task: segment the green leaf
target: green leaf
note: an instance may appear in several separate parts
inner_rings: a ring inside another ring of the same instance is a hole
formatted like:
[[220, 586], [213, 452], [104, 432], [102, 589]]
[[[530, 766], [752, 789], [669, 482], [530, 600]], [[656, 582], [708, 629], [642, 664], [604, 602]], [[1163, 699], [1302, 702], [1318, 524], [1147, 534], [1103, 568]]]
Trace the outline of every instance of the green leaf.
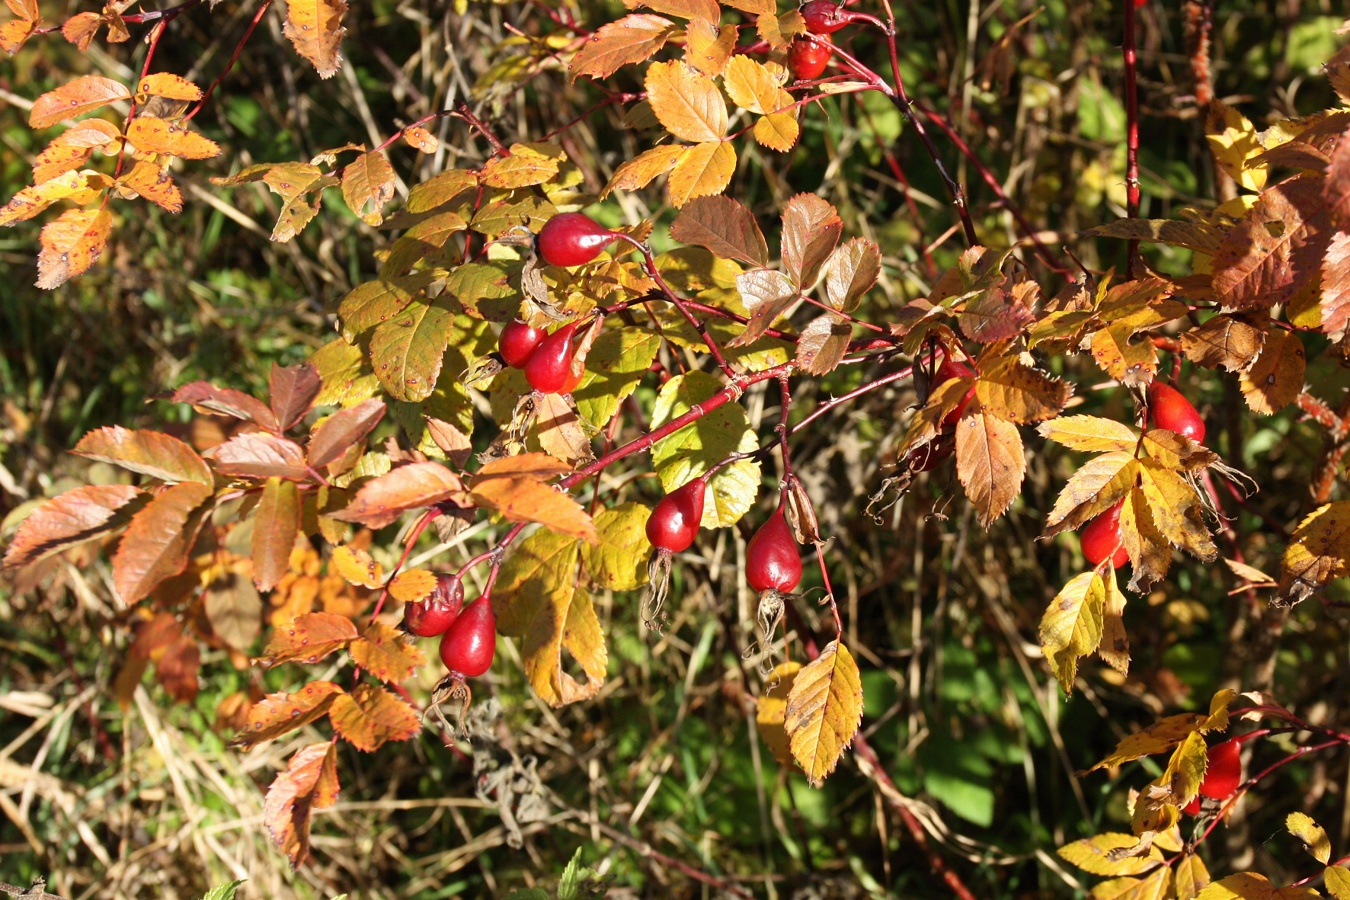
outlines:
[[586, 375], [573, 394], [579, 417], [596, 429], [603, 429], [617, 412], [623, 400], [632, 393], [648, 370], [660, 347], [661, 337], [654, 332], [640, 328], [606, 328], [591, 347], [586, 359]]
[[372, 365], [381, 384], [394, 399], [412, 402], [422, 401], [431, 395], [439, 377], [446, 349], [452, 334], [454, 317], [458, 305], [448, 291], [433, 301], [414, 300], [404, 312], [377, 327], [371, 336], [370, 347]]
[[[656, 443], [652, 449], [653, 464], [667, 493], [703, 473], [732, 453], [748, 453], [758, 448], [758, 441], [743, 408], [727, 402], [678, 432]], [[706, 504], [702, 524], [704, 528], [718, 528], [734, 524], [753, 506], [761, 485], [760, 464], [754, 460], [741, 460], [720, 470], [709, 482], [711, 502]], [[655, 405], [652, 424], [655, 428], [683, 414], [722, 389], [718, 378], [696, 371], [672, 379], [663, 386]]]
[[609, 509], [602, 510], [593, 517], [600, 542], [582, 545], [582, 560], [594, 588], [624, 591], [637, 589], [647, 582], [647, 561], [652, 549], [646, 537], [645, 526], [651, 510], [639, 503], [631, 502]]
[[480, 263], [470, 263], [457, 267], [446, 279], [445, 291], [455, 296], [470, 316], [496, 322], [507, 323], [518, 316], [521, 296], [519, 287], [522, 264], [517, 261], [492, 261]]
[[209, 890], [202, 898], [202, 900], [234, 900], [235, 895], [238, 887], [243, 884], [245, 880], [238, 880], [218, 885]]
[[586, 870], [581, 866], [582, 847], [578, 847], [561, 875], [557, 891], [557, 900], [577, 900], [581, 880]]

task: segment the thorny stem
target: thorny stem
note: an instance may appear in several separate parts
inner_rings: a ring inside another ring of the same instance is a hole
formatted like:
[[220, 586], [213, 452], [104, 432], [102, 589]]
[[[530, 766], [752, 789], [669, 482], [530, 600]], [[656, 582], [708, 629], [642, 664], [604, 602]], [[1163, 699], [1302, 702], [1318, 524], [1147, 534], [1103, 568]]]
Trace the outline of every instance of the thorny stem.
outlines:
[[467, 103], [460, 102], [450, 114], [463, 120], [482, 135], [492, 146], [497, 156], [509, 156], [510, 152], [490, 128], [469, 109]]
[[[1134, 3], [1124, 0], [1124, 30], [1122, 47], [1125, 75], [1125, 100], [1127, 119], [1127, 167], [1126, 174], [1127, 214], [1129, 218], [1137, 218], [1140, 210], [1140, 191], [1138, 157], [1139, 137], [1139, 119], [1137, 81], [1136, 23], [1137, 11]], [[1139, 248], [1139, 239], [1131, 239], [1127, 246], [1126, 279], [1133, 279], [1136, 259]]]

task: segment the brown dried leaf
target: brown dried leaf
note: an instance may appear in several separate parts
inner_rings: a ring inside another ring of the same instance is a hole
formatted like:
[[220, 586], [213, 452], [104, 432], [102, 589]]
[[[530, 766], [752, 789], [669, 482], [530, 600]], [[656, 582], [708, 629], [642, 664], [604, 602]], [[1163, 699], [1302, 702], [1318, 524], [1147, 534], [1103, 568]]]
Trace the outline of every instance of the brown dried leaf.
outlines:
[[1189, 249], [1208, 255], [1214, 254], [1220, 245], [1223, 235], [1221, 230], [1206, 223], [1159, 219], [1122, 219], [1115, 222], [1087, 229], [1085, 233], [1093, 235], [1166, 244]]
[[381, 681], [399, 683], [410, 677], [416, 669], [426, 665], [427, 661], [422, 652], [397, 629], [377, 622], [371, 625], [364, 634], [350, 645], [349, 652], [356, 663]]
[[227, 573], [207, 586], [203, 600], [203, 610], [215, 635], [237, 651], [247, 652], [261, 632], [263, 603], [259, 594], [249, 580], [234, 573]]
[[1282, 182], [1263, 191], [1247, 215], [1225, 238], [1214, 258], [1212, 285], [1216, 300], [1228, 309], [1269, 309], [1274, 305], [1285, 302], [1315, 283], [1319, 276], [1321, 259], [1331, 236], [1330, 220], [1321, 189], [1321, 177], [1304, 176]]
[[[834, 206], [817, 195], [803, 193], [790, 198], [783, 208], [781, 246], [783, 273], [797, 286], [808, 289], [817, 280], [821, 268], [835, 250], [842, 232], [843, 222]], [[843, 287], [853, 279], [845, 278]], [[843, 310], [842, 304], [835, 307]]]
[[1293, 402], [1303, 390], [1303, 380], [1306, 368], [1306, 355], [1300, 336], [1292, 331], [1274, 328], [1269, 335], [1261, 354], [1241, 378], [1239, 384], [1249, 407], [1259, 413], [1271, 415]]
[[196, 482], [184, 482], [171, 486], [156, 496], [132, 518], [113, 560], [114, 585], [122, 602], [130, 607], [144, 598], [162, 581], [184, 571], [212, 495], [212, 488]]
[[823, 375], [835, 369], [846, 355], [848, 343], [852, 334], [852, 325], [848, 320], [832, 313], [826, 313], [813, 320], [802, 330], [797, 346], [796, 360], [801, 371], [813, 375]]
[[417, 714], [406, 702], [384, 688], [362, 683], [353, 692], [336, 697], [329, 712], [330, 719], [337, 734], [362, 751], [372, 752], [389, 741], [405, 741], [415, 736], [421, 731], [421, 723]]
[[1207, 368], [1222, 367], [1231, 373], [1246, 370], [1263, 350], [1269, 323], [1253, 316], [1219, 315], [1181, 335], [1183, 353], [1189, 360]]
[[956, 426], [956, 453], [958, 477], [981, 522], [986, 528], [1007, 509], [1020, 492], [1026, 464], [1021, 438], [1015, 425], [982, 409], [968, 410]]
[[1032, 308], [1038, 289], [1034, 282], [1025, 281], [1008, 290], [1000, 286], [989, 289], [967, 300], [961, 308], [959, 323], [962, 333], [969, 339], [983, 343], [1010, 339], [1021, 333], [1026, 326], [1036, 319]]
[[1281, 603], [1292, 605], [1305, 599], [1335, 579], [1343, 577], [1350, 571], [1350, 501], [1337, 501], [1320, 507], [1299, 523], [1283, 553], [1279, 590]]
[[158, 432], [126, 429], [120, 426], [107, 426], [88, 433], [80, 440], [72, 452], [90, 458], [106, 462], [168, 482], [193, 481], [209, 487], [214, 484], [212, 473], [203, 459], [185, 443], [174, 437]]
[[316, 427], [311, 434], [308, 452], [310, 465], [317, 469], [336, 461], [351, 447], [364, 440], [384, 416], [386, 409], [384, 402], [376, 397], [350, 408], [338, 411]]
[[826, 289], [827, 302], [836, 309], [845, 312], [852, 312], [858, 305], [865, 294], [877, 283], [881, 270], [881, 256], [877, 243], [865, 238], [853, 238], [835, 250], [829, 261]]
[[273, 362], [269, 379], [269, 392], [271, 407], [280, 430], [285, 431], [297, 425], [312, 407], [322, 387], [322, 379], [316, 367], [308, 361], [294, 366], [282, 367]]
[[254, 660], [256, 664], [269, 668], [291, 661], [307, 664], [316, 662], [356, 640], [358, 636], [355, 626], [347, 617], [327, 612], [311, 612], [298, 616], [288, 624], [274, 629], [262, 656]]
[[289, 572], [289, 560], [301, 523], [301, 506], [298, 488], [294, 483], [273, 477], [266, 482], [254, 516], [251, 549], [253, 569], [253, 581], [259, 591], [270, 591]]
[[73, 489], [45, 501], [24, 518], [4, 555], [3, 567], [7, 569], [29, 565], [65, 548], [97, 537], [125, 524], [141, 504], [131, 505], [145, 494], [138, 488], [125, 485], [89, 485]]
[[309, 857], [310, 843], [309, 839], [312, 810], [329, 807], [336, 801], [339, 790], [336, 757], [336, 745], [331, 742], [321, 742], [300, 749], [291, 759], [285, 772], [278, 774], [267, 791], [264, 804], [264, 822], [273, 838], [295, 869]]
[[537, 397], [535, 422], [536, 436], [542, 450], [574, 470], [595, 460], [589, 435], [577, 412], [575, 401], [569, 396], [550, 394]]
[[288, 15], [283, 28], [284, 35], [291, 41], [297, 52], [314, 66], [321, 78], [328, 79], [336, 73], [342, 61], [339, 48], [346, 31], [342, 24], [342, 18], [348, 10], [348, 4], [342, 0], [287, 0]]
[[800, 295], [797, 287], [781, 272], [765, 269], [755, 269], [737, 276], [737, 288], [750, 317], [743, 332], [727, 342], [727, 346], [733, 348], [747, 346], [757, 340], [776, 320], [799, 300]]
[[766, 241], [752, 213], [741, 203], [724, 195], [717, 195], [693, 199], [681, 209], [670, 227], [670, 237], [680, 242], [704, 247], [719, 257], [741, 260], [760, 267], [768, 266], [768, 251]]

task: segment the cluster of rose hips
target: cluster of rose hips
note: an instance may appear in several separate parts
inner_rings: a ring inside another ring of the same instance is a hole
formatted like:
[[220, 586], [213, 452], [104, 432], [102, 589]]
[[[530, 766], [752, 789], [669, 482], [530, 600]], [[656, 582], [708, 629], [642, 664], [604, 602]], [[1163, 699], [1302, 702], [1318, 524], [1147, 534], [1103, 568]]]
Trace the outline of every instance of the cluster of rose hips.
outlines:
[[834, 48], [830, 35], [855, 22], [863, 21], [882, 26], [874, 16], [849, 11], [834, 0], [810, 0], [799, 8], [808, 33], [793, 38], [788, 50], [788, 67], [795, 81], [809, 81], [819, 78], [826, 68]]
[[443, 574], [438, 577], [436, 586], [425, 601], [409, 602], [405, 608], [404, 629], [417, 637], [440, 637], [439, 655], [452, 677], [469, 678], [481, 676], [490, 668], [495, 654], [495, 616], [489, 597], [483, 596], [465, 607], [463, 583], [457, 574]]
[[[1147, 390], [1149, 419], [1153, 427], [1172, 431], [1198, 443], [1203, 443], [1206, 433], [1204, 421], [1196, 409], [1179, 391], [1155, 379]], [[1080, 536], [1082, 552], [1089, 563], [1095, 567], [1109, 557], [1113, 567], [1120, 567], [1129, 561], [1119, 523], [1123, 499], [1090, 521], [1083, 529]]]

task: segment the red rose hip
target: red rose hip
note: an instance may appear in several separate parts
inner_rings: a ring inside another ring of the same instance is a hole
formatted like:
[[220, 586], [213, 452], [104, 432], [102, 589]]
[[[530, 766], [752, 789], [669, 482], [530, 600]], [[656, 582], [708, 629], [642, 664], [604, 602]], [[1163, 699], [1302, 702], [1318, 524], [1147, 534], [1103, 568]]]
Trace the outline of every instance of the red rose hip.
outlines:
[[1225, 800], [1233, 795], [1241, 781], [1241, 741], [1234, 739], [1211, 746], [1208, 750], [1205, 776], [1199, 789], [1201, 795], [1217, 800]]
[[464, 592], [462, 581], [454, 574], [443, 574], [438, 577], [437, 585], [427, 600], [409, 603], [405, 608], [404, 625], [407, 631], [419, 637], [433, 637], [445, 633], [459, 615], [463, 606]]
[[1196, 409], [1183, 394], [1168, 385], [1156, 380], [1150, 384], [1147, 392], [1149, 411], [1149, 418], [1153, 427], [1174, 431], [1198, 443], [1203, 443], [1206, 433], [1205, 423]]
[[1123, 545], [1119, 521], [1124, 501], [1122, 500], [1091, 520], [1083, 529], [1080, 536], [1081, 548], [1086, 559], [1094, 568], [1109, 556], [1114, 567], [1121, 567], [1129, 561], [1128, 553]]
[[746, 552], [746, 580], [755, 591], [762, 592], [769, 590], [788, 592], [796, 588], [800, 581], [803, 569], [796, 542], [786, 521], [784, 509], [782, 505], [758, 530], [749, 541]]
[[792, 40], [788, 52], [788, 67], [795, 81], [810, 81], [819, 78], [826, 69], [833, 47], [828, 37], [821, 35], [799, 35]]
[[537, 235], [536, 244], [538, 254], [547, 264], [562, 267], [580, 266], [593, 261], [605, 247], [617, 239], [618, 235], [582, 213], [560, 213], [547, 221]]
[[439, 648], [442, 661], [450, 672], [468, 678], [480, 676], [490, 668], [495, 654], [495, 617], [490, 600], [486, 597], [481, 597], [467, 606], [444, 634]]
[[554, 394], [563, 392], [570, 384], [573, 388], [578, 380], [571, 371], [574, 350], [572, 344], [572, 339], [577, 327], [576, 321], [564, 325], [544, 338], [536, 348], [524, 367], [524, 374], [531, 387], [543, 394]]
[[533, 327], [518, 319], [506, 324], [499, 337], [499, 353], [508, 366], [516, 368], [523, 368], [547, 333], [544, 329]]
[[682, 552], [692, 545], [699, 529], [705, 505], [707, 482], [701, 478], [696, 478], [673, 491], [656, 504], [646, 524], [646, 536], [655, 549], [672, 553]]

